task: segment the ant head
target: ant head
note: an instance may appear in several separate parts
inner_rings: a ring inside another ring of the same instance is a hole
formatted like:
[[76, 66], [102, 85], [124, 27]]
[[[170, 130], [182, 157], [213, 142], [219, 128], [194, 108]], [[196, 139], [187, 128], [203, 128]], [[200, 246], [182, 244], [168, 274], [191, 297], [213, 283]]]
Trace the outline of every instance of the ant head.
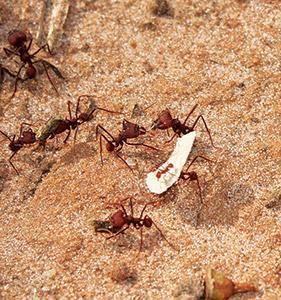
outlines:
[[123, 120], [123, 136], [126, 138], [135, 138], [139, 136], [140, 135], [144, 135], [146, 133], [146, 129], [145, 128], [140, 126], [137, 124], [130, 122], [126, 120]]
[[113, 214], [110, 219], [113, 226], [114, 227], [118, 228], [122, 228], [126, 223], [126, 219], [124, 215], [124, 212], [121, 210], [119, 210]]
[[108, 152], [113, 152], [115, 148], [115, 145], [112, 143], [114, 142], [108, 141], [106, 145], [106, 148]]
[[25, 141], [23, 142], [27, 144], [30, 143], [35, 143], [36, 139], [36, 135], [35, 132], [32, 131], [32, 129], [28, 129], [30, 130], [26, 130], [22, 132], [22, 140]]
[[26, 74], [28, 78], [33, 79], [31, 78], [35, 78], [37, 72], [35, 67], [33, 65], [29, 64], [26, 70]]
[[8, 40], [9, 44], [14, 47], [17, 48], [21, 47], [27, 40], [27, 36], [26, 35], [23, 31], [18, 30], [14, 30], [10, 32], [9, 31]]
[[172, 125], [173, 119], [171, 115], [169, 109], [162, 111], [159, 116], [158, 119], [153, 122], [152, 129], [167, 129], [171, 127]]
[[148, 216], [145, 216], [143, 220], [143, 225], [146, 227], [150, 228], [151, 227], [153, 223], [152, 219]]

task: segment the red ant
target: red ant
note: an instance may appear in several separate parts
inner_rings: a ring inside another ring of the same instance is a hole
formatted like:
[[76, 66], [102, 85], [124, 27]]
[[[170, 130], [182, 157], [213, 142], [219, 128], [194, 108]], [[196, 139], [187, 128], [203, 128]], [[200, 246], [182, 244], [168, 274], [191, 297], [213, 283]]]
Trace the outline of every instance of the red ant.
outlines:
[[[129, 203], [131, 212], [131, 214], [128, 214], [125, 208], [122, 204], [120, 204], [121, 208], [121, 209], [117, 210], [110, 218], [110, 221], [112, 225], [111, 232], [116, 232], [106, 239], [110, 239], [122, 233], [124, 233], [132, 224], [136, 229], [140, 229], [140, 238], [141, 236], [139, 252], [142, 250], [143, 242], [143, 227], [151, 228], [153, 224], [154, 225], [161, 235], [169, 245], [173, 248], [175, 247], [167, 240], [167, 239], [159, 228], [151, 218], [147, 215], [143, 216], [145, 210], [148, 204], [146, 204], [143, 208], [139, 217], [134, 217], [132, 199], [134, 199], [133, 197], [129, 197], [130, 201]], [[127, 198], [123, 200], [127, 200], [129, 198]]]
[[42, 130], [41, 134], [37, 135], [41, 145], [44, 145], [47, 139], [53, 139], [57, 135], [62, 133], [68, 130], [67, 136], [64, 140], [65, 144], [70, 136], [71, 130], [75, 130], [74, 137], [74, 141], [76, 141], [77, 132], [80, 125], [91, 120], [94, 112], [97, 110], [105, 111], [111, 113], [120, 113], [113, 111], [109, 110], [96, 106], [90, 109], [86, 112], [79, 113], [79, 106], [80, 102], [83, 97], [93, 97], [90, 95], [82, 95], [78, 97], [75, 112], [75, 117], [72, 117], [71, 108], [72, 103], [68, 100], [68, 108], [69, 118], [62, 119], [60, 118], [54, 118], [49, 120], [52, 122], [47, 123], [46, 128]]
[[[10, 45], [14, 49], [3, 48], [7, 56], [11, 55], [19, 56], [22, 63], [16, 75], [16, 79], [15, 84], [14, 91], [11, 98], [13, 98], [17, 90], [17, 85], [19, 80], [24, 81], [28, 79], [32, 79], [36, 77], [37, 71], [33, 64], [41, 63], [51, 84], [57, 93], [58, 95], [58, 92], [50, 77], [48, 72], [47, 67], [50, 67], [53, 71], [59, 78], [64, 79], [64, 78], [58, 69], [53, 65], [47, 61], [42, 59], [37, 59], [39, 60], [34, 61], [36, 55], [43, 49], [47, 48], [50, 55], [51, 53], [49, 46], [47, 43], [39, 48], [34, 53], [30, 54], [29, 51], [31, 47], [33, 39], [31, 38], [27, 46], [27, 39], [28, 41], [27, 35], [22, 31], [18, 30], [14, 30], [9, 33], [8, 37], [8, 41]], [[26, 74], [27, 78], [23, 79], [19, 76], [22, 70], [27, 63]]]
[[196, 223], [198, 223], [200, 216], [201, 209], [203, 205], [202, 189], [201, 188], [197, 173], [194, 171], [192, 171], [188, 172], [189, 169], [194, 162], [199, 158], [201, 158], [209, 162], [212, 162], [212, 160], [200, 155], [199, 155], [194, 158], [193, 159], [188, 166], [185, 172], [181, 172], [180, 178], [187, 181], [196, 181], [198, 186], [200, 201], [200, 206], [196, 219]]
[[215, 147], [209, 130], [204, 118], [201, 114], [196, 119], [191, 127], [187, 126], [186, 123], [190, 116], [194, 111], [198, 105], [197, 103], [191, 110], [188, 114], [183, 123], [177, 118], [173, 118], [169, 110], [167, 109], [161, 112], [157, 120], [154, 121], [152, 129], [158, 129], [163, 130], [171, 128], [174, 132], [174, 134], [170, 140], [168, 142], [172, 141], [176, 135], [181, 136], [193, 131], [196, 125], [200, 119], [202, 120], [204, 124], [210, 139], [212, 146]]
[[31, 128], [26, 129], [28, 130], [23, 130], [23, 125], [31, 126], [27, 123], [22, 123], [20, 127], [20, 131], [19, 136], [17, 139], [15, 134], [11, 139], [6, 133], [0, 130], [0, 133], [6, 137], [10, 142], [9, 145], [9, 149], [13, 152], [9, 159], [10, 164], [16, 172], [19, 175], [18, 171], [14, 165], [11, 160], [24, 145], [27, 145], [32, 144], [36, 142], [36, 135]]
[[170, 163], [166, 166], [167, 167], [163, 169], [158, 171], [156, 175], [156, 176], [159, 180], [161, 176], [166, 173], [172, 168], [175, 166], [171, 163]]
[[[100, 154], [101, 162], [103, 165], [102, 150], [102, 143], [101, 138], [105, 139], [107, 143], [106, 148], [108, 152], [112, 152], [115, 151], [115, 153], [127, 166], [132, 171], [131, 167], [128, 164], [119, 154], [118, 152], [123, 148], [124, 143], [128, 145], [139, 146], [144, 146], [146, 147], [154, 150], [158, 150], [158, 149], [152, 146], [142, 143], [132, 143], [127, 141], [127, 139], [133, 139], [145, 134], [146, 134], [146, 130], [145, 128], [134, 123], [130, 122], [125, 119], [124, 118], [122, 125], [122, 131], [120, 132], [119, 133], [117, 137], [115, 137], [111, 134], [103, 127], [99, 124], [97, 125], [96, 130], [96, 136], [100, 135]], [[99, 129], [106, 133], [110, 138], [109, 138], [99, 131]]]

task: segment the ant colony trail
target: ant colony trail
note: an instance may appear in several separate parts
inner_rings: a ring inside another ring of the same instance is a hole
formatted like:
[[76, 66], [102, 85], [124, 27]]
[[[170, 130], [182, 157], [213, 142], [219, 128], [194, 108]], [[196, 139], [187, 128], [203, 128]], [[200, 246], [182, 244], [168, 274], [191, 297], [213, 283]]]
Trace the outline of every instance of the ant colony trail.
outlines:
[[193, 131], [189, 133], [182, 136], [178, 138], [175, 148], [168, 160], [165, 162], [153, 172], [148, 173], [146, 180], [147, 187], [151, 192], [156, 194], [160, 194], [164, 192], [169, 188], [180, 178], [182, 170], [192, 149], [192, 147], [196, 137], [196, 133], [197, 132]]

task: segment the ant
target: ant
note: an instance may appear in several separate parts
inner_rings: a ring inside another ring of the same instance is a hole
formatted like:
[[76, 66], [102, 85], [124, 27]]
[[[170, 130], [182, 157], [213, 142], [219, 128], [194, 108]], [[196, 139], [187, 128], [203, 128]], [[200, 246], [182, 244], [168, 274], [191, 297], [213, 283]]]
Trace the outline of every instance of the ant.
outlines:
[[0, 130], [0, 133], [11, 142], [9, 144], [9, 149], [13, 152], [9, 159], [10, 164], [16, 172], [18, 176], [20, 174], [12, 162], [12, 158], [16, 155], [19, 150], [26, 145], [32, 144], [36, 142], [36, 135], [31, 128], [26, 129], [28, 130], [23, 130], [23, 125], [31, 126], [30, 124], [26, 123], [22, 123], [20, 127], [20, 131], [19, 136], [17, 139], [15, 134], [12, 138], [7, 135], [7, 134]]
[[[57, 93], [58, 95], [58, 92], [48, 73], [47, 67], [50, 67], [53, 71], [59, 78], [64, 79], [64, 78], [58, 69], [53, 65], [47, 61], [42, 59], [34, 60], [36, 56], [41, 50], [46, 48], [50, 54], [52, 54], [49, 47], [47, 43], [37, 49], [34, 53], [30, 54], [29, 52], [32, 44], [33, 39], [32, 36], [28, 44], [27, 43], [28, 39], [26, 34], [22, 31], [18, 30], [14, 30], [8, 33], [8, 42], [12, 49], [4, 48], [4, 50], [7, 56], [12, 55], [18, 56], [23, 64], [19, 68], [17, 73], [15, 77], [16, 77], [15, 85], [13, 94], [12, 94], [11, 98], [13, 98], [17, 90], [17, 85], [19, 80], [24, 81], [30, 79], [36, 78], [37, 71], [33, 64], [41, 63], [51, 84]], [[26, 74], [27, 78], [23, 79], [19, 76], [22, 70], [27, 63]]]
[[89, 95], [82, 95], [78, 97], [75, 112], [75, 117], [73, 117], [71, 111], [71, 107], [72, 103], [68, 100], [68, 108], [69, 118], [64, 119], [59, 117], [50, 119], [45, 126], [38, 136], [38, 139], [41, 145], [45, 145], [46, 139], [53, 139], [57, 135], [62, 133], [68, 130], [67, 135], [63, 142], [66, 143], [70, 135], [71, 130], [75, 130], [74, 137], [74, 141], [75, 143], [78, 130], [80, 125], [91, 120], [93, 116], [93, 114], [96, 110], [100, 110], [105, 111], [111, 113], [120, 113], [118, 112], [109, 110], [94, 105], [92, 108], [85, 112], [79, 113], [79, 108], [80, 102], [83, 97], [89, 98], [93, 96]]
[[188, 172], [189, 169], [195, 161], [199, 158], [201, 158], [209, 162], [212, 162], [212, 160], [200, 155], [197, 156], [193, 158], [193, 159], [188, 166], [185, 172], [181, 172], [180, 177], [178, 177], [186, 181], [196, 181], [198, 186], [200, 202], [200, 207], [198, 211], [198, 213], [196, 217], [196, 223], [197, 225], [200, 218], [200, 215], [201, 209], [203, 205], [202, 189], [201, 188], [197, 173], [194, 171], [190, 171]]
[[[140, 245], [139, 252], [141, 252], [143, 244], [143, 227], [150, 228], [154, 225], [161, 235], [169, 245], [173, 248], [174, 247], [167, 239], [160, 229], [155, 223], [152, 218], [147, 215], [143, 217], [145, 209], [146, 209], [148, 204], [144, 206], [139, 217], [134, 217], [132, 199], [134, 199], [133, 197], [129, 197], [130, 201], [129, 200], [130, 210], [130, 214], [128, 214], [124, 206], [120, 204], [121, 208], [114, 213], [110, 218], [110, 220], [112, 227], [109, 232], [116, 232], [106, 239], [110, 239], [120, 234], [125, 232], [132, 224], [135, 229], [140, 229]], [[127, 200], [127, 198], [123, 200]]]
[[167, 167], [163, 169], [158, 171], [156, 174], [156, 176], [159, 180], [161, 177], [161, 176], [168, 172], [169, 172], [170, 169], [174, 167], [175, 166], [171, 163], [170, 163], [166, 166]]
[[163, 130], [171, 128], [174, 132], [174, 134], [170, 140], [167, 142], [171, 142], [177, 134], [180, 138], [181, 135], [189, 134], [187, 133], [194, 131], [194, 129], [200, 119], [202, 120], [209, 136], [212, 146], [215, 147], [209, 130], [205, 120], [203, 116], [201, 115], [198, 116], [191, 127], [186, 125], [187, 121], [198, 105], [197, 103], [191, 110], [188, 114], [183, 123], [177, 118], [173, 118], [169, 110], [167, 109], [161, 112], [157, 120], [156, 119], [153, 123], [152, 129], [158, 129]]
[[[133, 139], [145, 134], [146, 134], [146, 129], [143, 127], [124, 119], [122, 125], [122, 131], [120, 131], [117, 137], [115, 137], [107, 131], [104, 127], [99, 124], [97, 125], [96, 130], [96, 136], [100, 135], [100, 154], [101, 162], [103, 165], [102, 150], [102, 142], [101, 138], [105, 139], [106, 143], [107, 142], [106, 146], [107, 152], [111, 152], [115, 151], [115, 154], [126, 164], [128, 168], [132, 171], [132, 169], [124, 159], [120, 156], [118, 152], [123, 148], [124, 143], [128, 145], [137, 146], [144, 146], [146, 147], [154, 150], [158, 150], [158, 149], [152, 146], [148, 145], [144, 143], [133, 143], [126, 141], [129, 139]], [[109, 137], [109, 138], [105, 135], [103, 134], [106, 133]], [[104, 133], [99, 132], [99, 130], [103, 131]]]

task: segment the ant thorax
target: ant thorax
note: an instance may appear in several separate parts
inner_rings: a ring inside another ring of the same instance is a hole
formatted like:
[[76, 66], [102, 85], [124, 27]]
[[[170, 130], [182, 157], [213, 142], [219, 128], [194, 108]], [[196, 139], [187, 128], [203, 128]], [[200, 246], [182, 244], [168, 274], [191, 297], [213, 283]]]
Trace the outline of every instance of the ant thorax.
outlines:
[[16, 152], [20, 150], [23, 146], [23, 144], [17, 140], [13, 142], [10, 142], [9, 144], [9, 148], [12, 152]]
[[172, 128], [175, 133], [179, 135], [179, 136], [184, 135], [190, 132], [189, 127], [182, 123], [181, 122], [178, 118], [176, 118], [172, 120]]

